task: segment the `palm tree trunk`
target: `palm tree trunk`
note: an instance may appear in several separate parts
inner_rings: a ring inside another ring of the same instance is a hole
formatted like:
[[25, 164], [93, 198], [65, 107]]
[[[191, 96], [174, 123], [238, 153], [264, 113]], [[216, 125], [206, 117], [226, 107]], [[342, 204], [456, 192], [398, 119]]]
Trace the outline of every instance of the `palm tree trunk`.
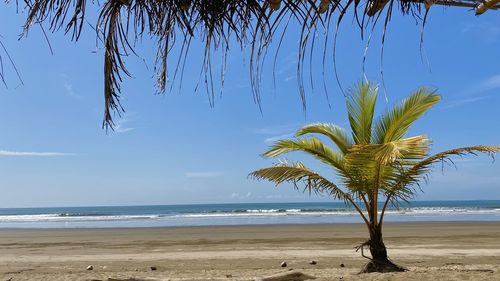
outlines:
[[406, 271], [406, 269], [393, 263], [388, 257], [386, 247], [383, 241], [382, 230], [380, 225], [373, 226], [373, 225], [369, 227], [370, 240], [367, 243], [372, 257], [370, 262], [366, 264], [360, 273], [377, 272], [399, 272]]
[[370, 227], [370, 235], [369, 246], [371, 255], [374, 260], [384, 261], [388, 260], [387, 251], [385, 245], [383, 241], [382, 234], [380, 227], [376, 226], [374, 227]]

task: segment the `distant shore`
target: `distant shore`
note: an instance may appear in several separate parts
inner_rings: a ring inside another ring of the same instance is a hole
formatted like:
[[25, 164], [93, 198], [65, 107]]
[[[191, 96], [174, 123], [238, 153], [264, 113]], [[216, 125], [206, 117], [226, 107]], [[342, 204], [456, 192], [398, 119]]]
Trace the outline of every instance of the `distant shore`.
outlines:
[[[139, 228], [89, 229], [1, 229], [0, 234], [0, 275], [3, 280], [105, 280], [109, 277], [157, 278], [161, 280], [251, 280], [257, 276], [264, 276], [286, 271], [292, 268], [317, 277], [321, 280], [376, 280], [379, 274], [354, 275], [366, 261], [353, 248], [368, 238], [363, 224], [311, 224], [307, 225], [266, 225]], [[391, 258], [396, 262], [408, 267], [410, 272], [384, 275], [385, 280], [500, 280], [500, 222], [413, 222], [409, 223], [387, 223], [384, 227], [385, 240]], [[287, 269], [280, 266], [282, 261], [287, 261]], [[92, 265], [94, 270], [86, 270], [87, 265]], [[315, 265], [308, 264], [312, 260], [317, 261]], [[150, 270], [153, 265], [157, 270]]]

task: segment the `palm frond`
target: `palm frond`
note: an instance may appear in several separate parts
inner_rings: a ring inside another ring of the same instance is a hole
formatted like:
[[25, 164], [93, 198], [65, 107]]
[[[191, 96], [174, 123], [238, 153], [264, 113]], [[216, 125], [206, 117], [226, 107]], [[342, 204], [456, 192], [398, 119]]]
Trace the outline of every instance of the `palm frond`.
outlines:
[[330, 165], [336, 168], [340, 172], [345, 173], [344, 158], [342, 154], [332, 149], [328, 146], [322, 143], [319, 139], [315, 137], [307, 138], [293, 140], [280, 140], [274, 143], [270, 149], [266, 152], [261, 155], [267, 157], [275, 157], [291, 152], [295, 151], [299, 151], [304, 152], [312, 156], [325, 164]]
[[345, 157], [345, 168], [349, 175], [349, 178], [345, 180], [344, 184], [351, 190], [353, 190], [366, 193], [373, 188], [373, 184], [376, 176], [377, 162], [375, 159], [375, 153], [380, 146], [370, 145], [354, 144], [349, 150]]
[[303, 184], [303, 191], [307, 191], [317, 193], [326, 194], [335, 199], [345, 201], [343, 202], [354, 207], [360, 215], [367, 226], [370, 224], [364, 213], [354, 200], [353, 195], [356, 195], [356, 192], [345, 191], [332, 182], [315, 172], [306, 167], [303, 163], [299, 162], [292, 163], [280, 162], [271, 167], [260, 169], [249, 174], [249, 177], [260, 180], [267, 180], [273, 182], [277, 185], [287, 182], [293, 184], [296, 189], [300, 190], [302, 188], [299, 185]]
[[121, 18], [122, 8], [122, 3], [116, 1], [111, 1], [106, 3], [100, 15], [98, 25], [106, 37], [105, 44], [104, 74], [105, 78], [104, 85], [104, 98], [105, 102], [103, 123], [102, 127], [113, 129], [114, 125], [113, 121], [112, 112], [119, 114], [124, 111], [120, 103], [120, 97], [122, 77], [121, 72], [130, 77], [130, 74], [126, 68], [122, 57], [127, 55], [128, 44], [126, 32], [125, 28], [122, 24]]
[[416, 163], [412, 166], [406, 169], [401, 169], [399, 175], [395, 180], [392, 185], [388, 186], [386, 189], [387, 194], [390, 195], [400, 191], [407, 193], [409, 188], [417, 184], [423, 179], [424, 179], [429, 172], [432, 165], [440, 162], [445, 163], [451, 161], [451, 157], [456, 156], [464, 157], [469, 155], [478, 156], [479, 154], [483, 154], [494, 157], [495, 153], [500, 151], [500, 146], [472, 146], [470, 147], [465, 147], [453, 149], [438, 153]]
[[429, 147], [429, 140], [423, 135], [399, 140], [384, 144], [353, 145], [345, 157], [345, 168], [349, 175], [345, 182], [349, 189], [361, 192], [368, 192], [379, 188], [383, 189], [395, 182], [399, 175], [400, 169], [406, 169], [424, 158], [428, 155]]
[[496, 152], [500, 152], [500, 146], [472, 146], [453, 149], [438, 153], [412, 165], [407, 169], [404, 165], [398, 166], [395, 173], [398, 176], [393, 176], [392, 182], [381, 187], [385, 194], [386, 198], [380, 217], [380, 225], [382, 223], [386, 209], [390, 202], [393, 205], [397, 206], [399, 200], [406, 201], [412, 198], [416, 194], [415, 190], [421, 180], [426, 179], [432, 165], [440, 162], [443, 163], [450, 161], [451, 156], [463, 156], [483, 154], [493, 157]]
[[388, 143], [401, 138], [405, 135], [412, 124], [428, 110], [440, 100], [440, 96], [433, 91], [427, 88], [420, 88], [408, 97], [399, 105], [395, 106], [392, 110], [388, 111], [379, 119], [377, 121], [374, 127], [374, 136], [373, 143], [383, 144]]
[[381, 145], [376, 150], [375, 155], [375, 160], [383, 165], [387, 165], [391, 164], [395, 162], [401, 163], [403, 161], [420, 160], [428, 155], [429, 147], [430, 140], [424, 136], [416, 136], [413, 137], [395, 140]]
[[293, 184], [295, 188], [299, 189], [300, 184], [304, 185], [303, 190], [306, 191], [318, 193], [325, 193], [333, 197], [333, 198], [348, 202], [351, 197], [348, 193], [345, 192], [336, 185], [322, 176], [306, 167], [303, 163], [299, 162], [291, 163], [281, 162], [271, 167], [260, 169], [250, 173], [250, 177], [260, 180], [266, 180], [274, 182], [277, 185], [287, 182]]
[[352, 96], [347, 101], [347, 108], [349, 121], [351, 128], [355, 144], [369, 144], [371, 139], [373, 118], [378, 92], [378, 88], [374, 87], [368, 82], [363, 82], [358, 84], [356, 90], [350, 94]]
[[448, 160], [453, 156], [461, 156], [461, 157], [470, 155], [477, 156], [480, 154], [484, 154], [489, 156], [494, 157], [495, 153], [500, 152], [500, 146], [484, 146], [474, 146], [458, 148], [453, 149], [438, 153], [425, 159], [414, 166], [414, 169], [418, 169], [423, 167], [427, 167], [438, 162], [442, 162], [443, 163]]
[[323, 123], [318, 123], [314, 124], [306, 125], [297, 131], [296, 136], [301, 136], [307, 134], [320, 134], [325, 136], [329, 138], [332, 142], [336, 144], [336, 145], [343, 154], [346, 154], [349, 148], [349, 147], [353, 145], [353, 141], [351, 137], [345, 132], [345, 130], [333, 124]]

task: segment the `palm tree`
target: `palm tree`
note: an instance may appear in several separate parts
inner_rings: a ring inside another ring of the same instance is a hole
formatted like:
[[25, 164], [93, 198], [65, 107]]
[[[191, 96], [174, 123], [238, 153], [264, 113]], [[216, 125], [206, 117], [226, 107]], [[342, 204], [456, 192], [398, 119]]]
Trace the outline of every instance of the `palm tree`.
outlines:
[[[406, 269], [391, 262], [388, 257], [382, 234], [384, 215], [388, 206], [397, 206], [401, 200], [406, 202], [415, 195], [419, 182], [427, 176], [432, 165], [440, 161], [447, 161], [450, 156], [483, 153], [493, 156], [494, 153], [500, 151], [500, 146], [473, 146], [449, 150], [430, 156], [430, 139], [423, 135], [407, 137], [407, 133], [412, 124], [440, 100], [440, 96], [426, 88], [417, 89], [401, 103], [374, 120], [374, 114], [377, 98], [377, 88], [366, 82], [358, 85], [356, 91], [352, 92], [347, 102], [348, 119], [352, 131], [349, 135], [344, 129], [332, 124], [313, 124], [305, 126], [298, 130], [295, 139], [277, 141], [263, 156], [274, 157], [295, 151], [304, 152], [331, 167], [338, 180], [336, 183], [313, 171], [300, 162], [293, 163], [282, 161], [273, 166], [252, 172], [250, 176], [257, 179], [264, 179], [279, 184], [287, 182], [298, 188], [300, 183], [304, 184], [304, 190], [327, 194], [334, 198], [354, 207], [361, 217], [368, 230], [370, 238], [357, 249], [363, 251], [363, 246], [368, 246], [372, 257], [364, 256], [371, 260], [361, 272], [375, 272], [402, 271]], [[329, 139], [338, 149], [333, 149], [315, 136], [303, 137], [312, 134], [318, 134]]]

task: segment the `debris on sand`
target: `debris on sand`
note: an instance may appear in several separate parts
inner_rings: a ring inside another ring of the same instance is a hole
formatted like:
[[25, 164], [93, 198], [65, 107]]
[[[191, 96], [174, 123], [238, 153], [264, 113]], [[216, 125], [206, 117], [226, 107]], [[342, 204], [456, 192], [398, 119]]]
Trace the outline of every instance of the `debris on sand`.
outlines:
[[147, 278], [149, 279], [132, 278], [108, 278], [108, 280], [106, 281], [162, 281], [159, 279], [153, 279]]
[[316, 277], [311, 276], [304, 274], [305, 273], [294, 271], [296, 272], [292, 272], [282, 273], [266, 277], [260, 278], [256, 278], [255, 281], [301, 281], [313, 279], [316, 279]]

